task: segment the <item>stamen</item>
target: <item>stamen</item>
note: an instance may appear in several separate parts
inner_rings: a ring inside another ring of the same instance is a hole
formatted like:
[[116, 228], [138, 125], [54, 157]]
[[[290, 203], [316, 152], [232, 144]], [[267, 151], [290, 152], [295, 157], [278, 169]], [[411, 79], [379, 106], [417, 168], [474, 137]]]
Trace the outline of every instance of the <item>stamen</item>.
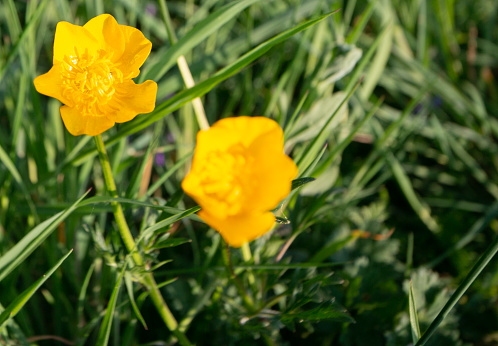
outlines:
[[204, 194], [212, 200], [212, 205], [216, 205], [217, 212], [221, 215], [234, 215], [238, 213], [244, 204], [243, 198], [248, 196], [256, 183], [250, 179], [252, 166], [254, 160], [248, 153], [246, 148], [241, 145], [237, 145], [226, 151], [211, 152], [205, 161], [200, 175], [201, 184]]
[[108, 104], [116, 92], [116, 85], [123, 82], [123, 74], [110, 60], [112, 55], [103, 50], [99, 50], [95, 55], [90, 55], [86, 49], [81, 55], [78, 50], [75, 46], [74, 51], [75, 55], [65, 56], [61, 64], [61, 69], [63, 89], [62, 95], [72, 101], [82, 114], [93, 116], [100, 116], [118, 110]]

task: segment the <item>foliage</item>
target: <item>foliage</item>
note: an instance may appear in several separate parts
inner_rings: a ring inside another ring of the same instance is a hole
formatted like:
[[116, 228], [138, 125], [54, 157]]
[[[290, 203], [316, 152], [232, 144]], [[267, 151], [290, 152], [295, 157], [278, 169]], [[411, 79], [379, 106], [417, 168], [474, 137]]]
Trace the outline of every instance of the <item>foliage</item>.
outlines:
[[[423, 335], [497, 235], [498, 163], [497, 159], [498, 111], [497, 1], [408, 1], [258, 0], [226, 1], [194, 0], [166, 2], [123, 0], [69, 1], [2, 1], [0, 8], [0, 310], [17, 311], [0, 332], [0, 345], [50, 345], [68, 341], [78, 345], [104, 343], [116, 345], [167, 344], [176, 341], [157, 314], [141, 278], [151, 272], [188, 340], [197, 344], [275, 344], [406, 345], [413, 342], [414, 314]], [[299, 167], [299, 178], [290, 196], [274, 211], [280, 223], [272, 232], [250, 243], [250, 248], [227, 250], [221, 236], [198, 219], [196, 203], [182, 193], [181, 182], [189, 169], [197, 128], [191, 101], [200, 96], [210, 123], [235, 115], [262, 115], [276, 120], [284, 130], [286, 150]], [[89, 136], [72, 137], [64, 128], [57, 101], [35, 93], [33, 78], [51, 69], [54, 29], [59, 20], [81, 25], [101, 13], [111, 13], [119, 23], [139, 28], [152, 43], [152, 51], [139, 76], [158, 82], [156, 111], [109, 129], [104, 136], [120, 198], [108, 198], [95, 146]], [[495, 345], [498, 341], [498, 268], [496, 259], [487, 266], [439, 326], [427, 345]], [[141, 256], [146, 260], [143, 266], [132, 266], [111, 213], [113, 201], [121, 203]], [[186, 89], [176, 61], [184, 55], [197, 86]], [[168, 9], [176, 41], [168, 28]], [[410, 282], [415, 309], [409, 304]]]

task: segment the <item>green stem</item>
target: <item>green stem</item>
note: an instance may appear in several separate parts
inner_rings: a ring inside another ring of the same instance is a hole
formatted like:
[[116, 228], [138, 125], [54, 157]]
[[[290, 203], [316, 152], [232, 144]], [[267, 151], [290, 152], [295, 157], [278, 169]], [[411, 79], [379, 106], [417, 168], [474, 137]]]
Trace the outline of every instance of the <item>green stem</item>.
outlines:
[[[253, 264], [253, 258], [249, 243], [247, 242], [243, 244], [241, 248], [244, 261], [247, 264]], [[248, 270], [248, 280], [250, 285], [253, 286], [255, 283], [255, 278], [251, 270]]]
[[[144, 277], [144, 281], [149, 290], [152, 301], [169, 330], [177, 337], [181, 345], [192, 345], [184, 334], [178, 328], [178, 324], [176, 320], [163, 298], [152, 273], [146, 273]], [[132, 258], [137, 266], [143, 266], [145, 262], [140, 254], [135, 251], [136, 244], [129, 228], [122, 208], [120, 203], [112, 200], [111, 204], [116, 223], [121, 237], [126, 247], [128, 252], [132, 254]], [[107, 190], [110, 196], [114, 198], [118, 198], [118, 195], [109, 160], [101, 134], [94, 137], [102, 168], [105, 182]]]
[[231, 257], [230, 248], [228, 244], [226, 244], [224, 253], [223, 258], [224, 261], [229, 274], [243, 300], [245, 306], [250, 313], [255, 313], [255, 308], [254, 303], [251, 297], [247, 293], [242, 283], [239, 278], [236, 274], [233, 268]]
[[439, 325], [449, 313], [456, 304], [486, 266], [498, 251], [498, 235], [491, 245], [486, 250], [454, 293], [423, 335], [416, 344], [416, 346], [426, 345], [426, 343], [437, 329]]

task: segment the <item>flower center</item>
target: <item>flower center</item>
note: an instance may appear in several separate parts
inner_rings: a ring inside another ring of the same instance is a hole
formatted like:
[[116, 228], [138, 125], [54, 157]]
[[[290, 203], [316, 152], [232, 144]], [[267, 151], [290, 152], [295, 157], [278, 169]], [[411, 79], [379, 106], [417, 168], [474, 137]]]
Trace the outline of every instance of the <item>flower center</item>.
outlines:
[[115, 86], [123, 82], [123, 74], [110, 59], [110, 54], [101, 49], [94, 55], [91, 55], [86, 51], [80, 55], [75, 46], [75, 55], [65, 56], [61, 63], [62, 83], [62, 95], [73, 102], [76, 108], [84, 115], [99, 116], [118, 110], [110, 106], [109, 102], [116, 91]]
[[238, 213], [243, 205], [255, 182], [251, 178], [251, 169], [254, 159], [248, 154], [246, 149], [241, 144], [237, 144], [226, 151], [217, 151], [209, 153], [203, 167], [200, 178], [203, 191], [205, 195], [211, 199], [211, 203], [217, 211], [212, 211], [221, 216], [233, 215]]

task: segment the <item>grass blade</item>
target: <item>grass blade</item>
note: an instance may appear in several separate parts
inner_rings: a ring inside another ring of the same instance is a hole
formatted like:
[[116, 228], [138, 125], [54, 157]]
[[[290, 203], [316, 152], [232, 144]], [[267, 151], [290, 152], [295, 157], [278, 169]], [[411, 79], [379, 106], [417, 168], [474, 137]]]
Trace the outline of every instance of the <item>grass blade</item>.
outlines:
[[112, 325], [112, 320], [116, 306], [116, 304], [121, 285], [122, 280], [127, 266], [129, 255], [125, 259], [122, 269], [115, 285], [107, 307], [105, 315], [103, 319], [96, 344], [98, 346], [104, 346], [108, 344], [111, 329]]
[[39, 279], [27, 289], [20, 294], [0, 315], [0, 332], [8, 321], [14, 317], [22, 308], [31, 297], [43, 284], [59, 267], [64, 261], [72, 252], [72, 248], [58, 263], [47, 272]]
[[413, 290], [413, 286], [411, 281], [410, 280], [409, 291], [409, 312], [410, 320], [411, 332], [413, 343], [414, 345], [420, 338], [420, 331], [418, 318], [416, 305]]
[[260, 0], [245, 0], [241, 1], [235, 1], [224, 6], [210, 15], [199, 23], [167, 51], [155, 64], [145, 71], [140, 78], [142, 82], [149, 78], [157, 81], [162, 78], [167, 71], [176, 64], [176, 60], [181, 56], [186, 54], [190, 51], [197, 45], [205, 40], [209, 36], [248, 7]]
[[440, 324], [445, 318], [476, 279], [481, 272], [491, 260], [498, 251], [498, 237], [496, 237], [491, 245], [486, 250], [473, 267], [466, 277], [453, 294], [445, 305], [418, 342], [417, 342], [415, 346], [425, 345], [434, 333]]
[[13, 247], [0, 258], [0, 281], [11, 272], [27, 258], [57, 227], [64, 220], [73, 212], [88, 193], [89, 191], [79, 198], [75, 203], [65, 210], [55, 215], [37, 226], [25, 236]]

